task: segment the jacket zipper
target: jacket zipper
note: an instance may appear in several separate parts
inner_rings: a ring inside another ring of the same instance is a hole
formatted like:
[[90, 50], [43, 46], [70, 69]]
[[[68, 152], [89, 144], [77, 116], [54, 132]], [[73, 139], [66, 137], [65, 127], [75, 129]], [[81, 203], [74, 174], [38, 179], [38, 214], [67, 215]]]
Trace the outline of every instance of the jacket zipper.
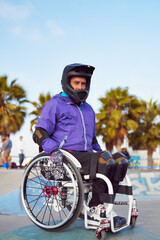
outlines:
[[80, 107], [77, 106], [78, 110], [79, 109], [82, 121], [82, 123], [84, 131], [85, 147], [85, 152], [87, 149], [87, 144], [86, 131], [84, 120], [84, 118], [81, 110]]
[[76, 104], [72, 103], [68, 103], [66, 104], [71, 104], [75, 105], [78, 109], [80, 113], [83, 127], [84, 131], [84, 135], [85, 145], [85, 151], [87, 151], [87, 144], [86, 131], [84, 120], [84, 118], [81, 110], [80, 107], [79, 108]]

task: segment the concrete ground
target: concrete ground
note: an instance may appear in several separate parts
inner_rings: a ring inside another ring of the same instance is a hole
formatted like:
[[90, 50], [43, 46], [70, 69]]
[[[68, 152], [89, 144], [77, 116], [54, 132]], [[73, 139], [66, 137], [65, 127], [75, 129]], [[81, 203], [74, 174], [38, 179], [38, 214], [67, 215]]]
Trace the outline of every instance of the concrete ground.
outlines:
[[[4, 214], [2, 210], [5, 206], [7, 209], [11, 209], [11, 213], [14, 212], [11, 205], [15, 208], [14, 200], [17, 199], [17, 194], [20, 188], [21, 183], [24, 170], [22, 169], [12, 169], [8, 170], [0, 170], [0, 236], [0, 240], [10, 239], [14, 240], [27, 239], [63, 239], [63, 238], [72, 240], [85, 239], [96, 239], [95, 231], [91, 230], [85, 230], [84, 224], [82, 220], [78, 219], [74, 225], [65, 231], [61, 233], [52, 233], [44, 231], [34, 225], [28, 217], [23, 211], [19, 210], [20, 214], [19, 215], [7, 213]], [[160, 198], [153, 200], [144, 201], [142, 197], [142, 199], [138, 201], [139, 217], [138, 216], [136, 227], [133, 229], [128, 228], [122, 231], [115, 234], [111, 233], [107, 233], [107, 239], [128, 239], [141, 239], [145, 240], [151, 239], [153, 240], [160, 239], [160, 227], [159, 223], [160, 209]]]

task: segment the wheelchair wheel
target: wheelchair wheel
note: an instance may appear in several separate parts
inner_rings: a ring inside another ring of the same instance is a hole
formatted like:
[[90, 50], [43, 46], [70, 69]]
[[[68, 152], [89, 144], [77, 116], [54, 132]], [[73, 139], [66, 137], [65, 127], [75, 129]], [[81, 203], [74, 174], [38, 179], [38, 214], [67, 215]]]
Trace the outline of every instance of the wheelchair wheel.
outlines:
[[30, 219], [39, 227], [45, 230], [50, 231], [60, 231], [64, 230], [70, 226], [75, 222], [79, 215], [81, 211], [83, 204], [84, 193], [83, 190], [83, 184], [81, 176], [78, 170], [71, 160], [67, 159], [63, 157], [63, 164], [59, 165], [55, 164], [51, 158], [44, 153], [41, 153], [34, 158], [29, 164], [26, 169], [23, 177], [21, 189], [21, 195], [23, 204], [26, 211]]

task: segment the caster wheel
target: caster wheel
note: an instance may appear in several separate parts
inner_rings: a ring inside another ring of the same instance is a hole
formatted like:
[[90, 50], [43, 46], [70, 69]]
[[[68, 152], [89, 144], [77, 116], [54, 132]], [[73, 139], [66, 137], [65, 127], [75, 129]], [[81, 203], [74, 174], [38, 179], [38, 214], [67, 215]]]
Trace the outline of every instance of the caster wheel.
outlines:
[[132, 216], [131, 219], [130, 225], [132, 229], [133, 228], [136, 226], [136, 217]]
[[106, 231], [104, 230], [102, 230], [98, 237], [97, 238], [97, 239], [102, 240], [106, 240]]

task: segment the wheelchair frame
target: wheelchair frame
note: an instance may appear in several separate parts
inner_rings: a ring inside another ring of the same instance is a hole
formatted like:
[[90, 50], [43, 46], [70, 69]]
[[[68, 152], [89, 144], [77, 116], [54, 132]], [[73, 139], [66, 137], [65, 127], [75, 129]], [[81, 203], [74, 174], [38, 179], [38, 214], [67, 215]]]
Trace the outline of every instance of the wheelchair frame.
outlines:
[[[136, 221], [138, 214], [138, 210], [136, 206], [136, 201], [133, 197], [133, 195], [128, 195], [128, 201], [115, 201], [111, 203], [104, 203], [106, 210], [106, 217], [98, 217], [98, 221], [95, 221], [88, 218], [89, 207], [86, 198], [84, 201], [84, 196], [90, 193], [91, 184], [89, 181], [89, 175], [84, 175], [84, 182], [80, 174], [81, 165], [77, 159], [67, 151], [60, 149], [57, 153], [63, 154], [66, 160], [63, 162], [63, 166], [59, 166], [52, 161], [50, 157], [43, 153], [37, 155], [28, 165], [25, 170], [22, 181], [21, 194], [23, 205], [30, 219], [41, 228], [48, 231], [61, 231], [66, 229], [72, 225], [81, 214], [83, 207], [84, 211], [84, 223], [86, 229], [96, 229], [96, 235], [98, 239], [105, 239], [105, 232], [110, 229], [113, 233], [117, 232], [131, 225], [132, 228], [135, 227]], [[128, 205], [128, 216], [126, 224], [115, 229], [114, 222], [113, 205]], [[113, 189], [111, 181], [105, 176], [97, 172], [96, 177], [104, 180], [108, 187], [108, 194], [113, 196]], [[127, 175], [121, 184], [125, 186], [132, 187], [129, 177]], [[55, 179], [56, 174], [58, 174], [59, 178]], [[44, 219], [49, 217], [49, 220]]]

